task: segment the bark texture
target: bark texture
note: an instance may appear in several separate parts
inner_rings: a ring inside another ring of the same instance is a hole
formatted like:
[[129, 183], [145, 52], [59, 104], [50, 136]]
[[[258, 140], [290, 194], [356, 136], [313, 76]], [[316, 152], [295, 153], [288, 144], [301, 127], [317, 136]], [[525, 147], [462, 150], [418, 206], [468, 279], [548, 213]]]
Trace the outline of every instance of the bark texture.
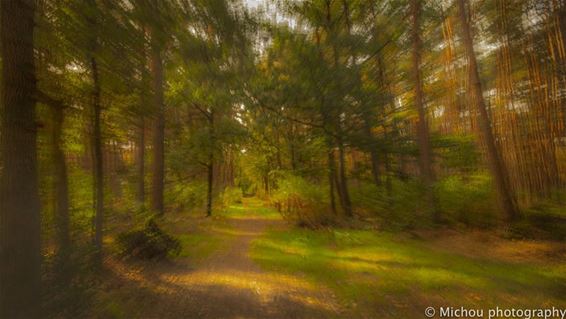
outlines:
[[35, 121], [35, 103], [36, 79], [34, 59], [34, 24], [35, 0], [11, 0], [0, 2], [0, 25], [1, 51], [3, 64], [1, 88], [2, 96], [1, 149], [3, 168], [0, 180], [0, 318], [38, 318], [40, 314], [40, 208], [38, 188], [37, 155], [36, 151], [37, 129]]
[[[160, 50], [155, 39], [152, 39], [154, 43], [151, 50], [151, 63], [154, 110], [155, 114], [153, 132], [153, 151], [152, 174], [151, 197], [151, 207], [157, 214], [164, 214], [164, 124], [164, 104], [163, 81], [163, 64]], [[155, 33], [151, 35], [155, 38]]]

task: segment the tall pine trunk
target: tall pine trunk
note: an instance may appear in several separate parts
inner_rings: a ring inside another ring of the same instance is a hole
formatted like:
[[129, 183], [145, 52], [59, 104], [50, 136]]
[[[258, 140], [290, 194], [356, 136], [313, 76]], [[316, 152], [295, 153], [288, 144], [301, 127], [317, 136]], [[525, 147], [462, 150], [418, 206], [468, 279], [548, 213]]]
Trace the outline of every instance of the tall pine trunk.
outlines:
[[151, 208], [157, 213], [161, 215], [164, 213], [164, 103], [163, 80], [163, 64], [160, 49], [157, 43], [156, 34], [154, 31], [152, 34], [151, 63], [154, 112], [153, 143], [152, 181], [151, 190]]
[[420, 34], [421, 0], [411, 0], [412, 22], [412, 40], [413, 48], [412, 52], [413, 64], [412, 64], [414, 80], [414, 101], [415, 107], [418, 113], [417, 132], [417, 137], [419, 153], [419, 161], [420, 175], [423, 183], [426, 189], [426, 194], [429, 207], [432, 211], [434, 220], [438, 222], [440, 217], [436, 208], [435, 200], [433, 192], [434, 174], [432, 164], [432, 151], [430, 142], [429, 131], [424, 103], [424, 99], [422, 78], [420, 68], [421, 60], [422, 44]]
[[146, 113], [148, 109], [148, 99], [151, 94], [148, 94], [149, 86], [148, 88], [149, 74], [148, 65], [150, 61], [148, 46], [146, 40], [147, 30], [144, 24], [142, 27], [144, 38], [143, 36], [144, 41], [142, 57], [139, 67], [141, 76], [140, 91], [140, 105], [139, 124], [138, 129], [136, 157], [137, 176], [136, 199], [141, 209], [145, 209], [146, 193], [145, 177], [146, 169], [145, 163], [146, 149], [146, 128], [147, 122], [146, 117]]
[[339, 135], [338, 145], [339, 157], [339, 174], [338, 187], [340, 187], [339, 193], [341, 201], [341, 206], [344, 211], [344, 214], [349, 217], [353, 216], [352, 206], [350, 197], [349, 193], [347, 177], [346, 173], [345, 152], [345, 148], [343, 140], [341, 135]]
[[[337, 215], [336, 199], [335, 195], [335, 191], [340, 191], [337, 180], [336, 167], [336, 162], [334, 152], [333, 137], [331, 133], [327, 131], [326, 134], [327, 158], [328, 172], [329, 194], [330, 206], [331, 213], [334, 215]], [[323, 121], [323, 125], [328, 131], [329, 123], [329, 119], [328, 115], [325, 111], [326, 106], [324, 96], [320, 96], [320, 106], [321, 114]]]
[[333, 147], [329, 146], [327, 160], [328, 170], [328, 174], [330, 202], [330, 207], [332, 214], [336, 215], [337, 213], [336, 207], [335, 192], [335, 177], [336, 175], [335, 160]]
[[462, 28], [462, 34], [463, 42], [468, 58], [469, 68], [470, 86], [479, 111], [479, 124], [483, 139], [486, 146], [490, 169], [494, 180], [498, 196], [499, 203], [505, 214], [508, 221], [516, 220], [519, 215], [516, 200], [510, 186], [506, 169], [495, 143], [495, 139], [492, 130], [486, 104], [483, 98], [483, 93], [481, 81], [479, 75], [477, 60], [475, 55], [472, 34], [466, 8], [467, 0], [457, 0]]
[[35, 121], [35, 104], [36, 78], [34, 58], [34, 24], [35, 0], [13, 0], [0, 2], [0, 31], [2, 62], [3, 66], [2, 71], [1, 94], [2, 99], [1, 146], [3, 169], [0, 180], [0, 318], [38, 318], [40, 314], [40, 267], [41, 261], [40, 238], [40, 206], [38, 188], [37, 155], [36, 151], [37, 129]]
[[93, 257], [94, 266], [98, 268], [102, 267], [104, 208], [104, 186], [103, 157], [101, 123], [101, 115], [102, 111], [101, 98], [101, 88], [99, 67], [96, 54], [97, 54], [99, 43], [99, 39], [98, 35], [99, 31], [98, 10], [97, 5], [95, 0], [88, 0], [88, 10], [86, 13], [86, 19], [89, 25], [90, 39], [90, 43], [88, 43], [88, 60], [92, 85], [91, 97], [92, 119], [92, 148], [91, 152], [93, 165], [93, 203], [94, 207], [93, 226], [94, 231], [93, 240], [95, 251]]
[[207, 216], [212, 216], [213, 200], [213, 194], [214, 172], [214, 155], [215, 139], [214, 128], [215, 130], [214, 123], [214, 112], [210, 112], [208, 115], [209, 128], [210, 132], [210, 148], [208, 156], [207, 171]]
[[136, 154], [137, 172], [137, 191], [136, 197], [139, 205], [142, 209], [144, 207], [145, 199], [145, 120], [142, 114], [140, 121], [138, 131], [138, 137]]
[[380, 158], [377, 146], [375, 142], [374, 134], [372, 132], [372, 127], [370, 119], [372, 115], [370, 111], [366, 111], [363, 115], [363, 128], [365, 137], [369, 144], [367, 148], [370, 154], [371, 170], [373, 181], [376, 186], [381, 186], [382, 184], [381, 180], [380, 163]]
[[54, 204], [57, 250], [56, 256], [57, 262], [57, 267], [62, 279], [68, 279], [68, 272], [70, 249], [71, 246], [69, 224], [70, 224], [69, 207], [68, 176], [65, 155], [62, 148], [62, 129], [64, 121], [64, 111], [62, 106], [56, 107], [52, 108], [53, 116], [52, 147], [54, 166], [54, 178], [53, 185], [55, 192]]
[[98, 65], [96, 58], [94, 56], [90, 58], [91, 73], [93, 84], [92, 98], [93, 116], [93, 147], [92, 152], [93, 157], [94, 197], [94, 205], [95, 209], [94, 222], [94, 233], [95, 259], [95, 264], [99, 267], [102, 263], [103, 229], [104, 215], [104, 182], [103, 159], [102, 139], [101, 128], [101, 90]]
[[370, 154], [371, 160], [371, 167], [372, 175], [374, 182], [375, 186], [381, 186], [382, 184], [381, 179], [381, 175], [379, 161], [380, 161], [379, 156], [378, 150], [375, 146], [371, 146]]

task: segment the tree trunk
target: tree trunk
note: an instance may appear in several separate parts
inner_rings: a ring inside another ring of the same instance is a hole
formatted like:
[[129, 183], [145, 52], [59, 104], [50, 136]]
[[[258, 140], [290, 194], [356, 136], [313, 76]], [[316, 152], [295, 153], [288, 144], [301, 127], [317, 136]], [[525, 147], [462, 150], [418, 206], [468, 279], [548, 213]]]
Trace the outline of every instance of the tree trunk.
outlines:
[[411, 0], [412, 20], [412, 39], [413, 49], [412, 53], [413, 61], [414, 91], [414, 103], [418, 113], [417, 132], [417, 137], [419, 152], [419, 163], [421, 179], [426, 189], [427, 200], [432, 211], [434, 221], [439, 222], [439, 216], [436, 206], [433, 190], [434, 176], [432, 165], [432, 152], [430, 142], [429, 131], [424, 103], [423, 85], [420, 71], [422, 44], [420, 36], [420, 32], [421, 0]]
[[335, 199], [335, 178], [336, 174], [335, 163], [334, 152], [331, 146], [329, 144], [328, 155], [328, 173], [329, 185], [330, 205], [331, 211], [335, 216], [337, 213]]
[[339, 178], [338, 187], [340, 187], [339, 194], [341, 198], [340, 202], [345, 215], [349, 217], [353, 216], [351, 201], [349, 193], [347, 178], [346, 174], [345, 155], [344, 145], [340, 135], [339, 138], [338, 144], [339, 152]]
[[90, 58], [91, 73], [93, 84], [93, 89], [92, 93], [94, 118], [93, 121], [93, 157], [94, 165], [93, 169], [94, 179], [94, 202], [95, 207], [94, 226], [94, 243], [96, 251], [95, 256], [95, 264], [101, 267], [102, 261], [103, 228], [104, 214], [104, 183], [103, 160], [103, 155], [101, 129], [101, 89], [99, 77], [98, 63], [95, 57]]
[[298, 170], [297, 169], [297, 158], [295, 142], [295, 124], [291, 122], [290, 132], [288, 135], [289, 146], [290, 148], [290, 153], [291, 169], [294, 171]]
[[[392, 180], [391, 176], [393, 173], [391, 167], [391, 161], [390, 161], [388, 152], [386, 151], [383, 155], [385, 170], [386, 179], [385, 183], [385, 187], [388, 200], [389, 201], [391, 200], [392, 196], [392, 190], [393, 192], [392, 185]], [[383, 125], [383, 132], [385, 140], [388, 140], [388, 131], [386, 125]]]
[[146, 147], [146, 127], [147, 125], [146, 116], [148, 109], [148, 99], [151, 95], [147, 93], [149, 89], [148, 85], [149, 75], [148, 65], [151, 61], [150, 59], [148, 45], [146, 45], [147, 29], [145, 25], [142, 25], [143, 38], [144, 42], [141, 62], [139, 66], [141, 76], [140, 89], [140, 108], [138, 133], [136, 158], [137, 166], [137, 186], [136, 197], [141, 210], [145, 210], [146, 190], [145, 179], [146, 169], [145, 165]]
[[[164, 96], [163, 87], [163, 64], [161, 54], [155, 39], [152, 39], [153, 44], [151, 50], [152, 82], [154, 98], [154, 106], [155, 116], [153, 134], [153, 141], [152, 190], [152, 209], [161, 216], [164, 212], [164, 128]], [[155, 33], [151, 35], [155, 38]]]
[[137, 179], [138, 177], [137, 186], [137, 200], [141, 208], [143, 208], [145, 201], [145, 119], [141, 116], [139, 127], [136, 155], [137, 169]]
[[40, 240], [40, 205], [38, 191], [37, 157], [36, 148], [37, 130], [35, 120], [35, 100], [36, 80], [33, 48], [35, 0], [14, 0], [0, 2], [0, 27], [2, 64], [1, 92], [2, 96], [1, 148], [3, 172], [0, 178], [0, 318], [38, 318], [40, 314], [40, 265], [41, 261]]
[[468, 58], [470, 83], [471, 90], [478, 107], [480, 128], [486, 148], [491, 171], [495, 184], [498, 195], [498, 201], [505, 214], [508, 221], [514, 220], [518, 218], [519, 214], [515, 198], [510, 186], [505, 165], [503, 163], [500, 155], [496, 146], [486, 105], [483, 96], [482, 86], [479, 74], [476, 57], [473, 46], [473, 39], [466, 9], [467, 0], [458, 0], [459, 13], [462, 27], [462, 35], [463, 41]]
[[381, 178], [381, 174], [379, 164], [379, 155], [376, 149], [372, 148], [370, 152], [372, 171], [372, 175], [374, 182], [376, 186], [380, 186], [382, 185]]
[[209, 120], [210, 138], [210, 146], [208, 163], [207, 168], [208, 169], [207, 176], [207, 216], [212, 216], [213, 200], [213, 194], [214, 172], [214, 138], [215, 140], [214, 131], [214, 112], [210, 112], [208, 120]]
[[54, 176], [53, 187], [55, 191], [55, 197], [54, 204], [57, 250], [57, 269], [60, 274], [62, 279], [68, 279], [68, 270], [70, 250], [69, 215], [69, 205], [68, 178], [67, 167], [64, 153], [62, 149], [62, 128], [64, 120], [64, 111], [62, 107], [56, 107], [52, 108], [53, 114], [52, 150], [54, 165]]
[[209, 218], [212, 214], [213, 196], [214, 168], [212, 151], [209, 155], [209, 162], [207, 166], [207, 215]]
[[367, 141], [370, 141], [369, 146], [368, 145], [370, 155], [371, 167], [372, 176], [374, 183], [378, 187], [382, 185], [381, 179], [381, 175], [379, 163], [380, 159], [379, 158], [379, 153], [377, 148], [374, 144], [374, 138], [369, 120], [367, 117], [372, 115], [368, 113], [364, 115], [364, 132], [366, 136]]

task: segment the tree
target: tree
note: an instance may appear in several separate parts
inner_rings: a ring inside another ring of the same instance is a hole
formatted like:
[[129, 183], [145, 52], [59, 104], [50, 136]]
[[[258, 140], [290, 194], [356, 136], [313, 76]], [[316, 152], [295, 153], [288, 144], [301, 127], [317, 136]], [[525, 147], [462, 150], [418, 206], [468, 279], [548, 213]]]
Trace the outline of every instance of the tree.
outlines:
[[38, 318], [40, 314], [40, 265], [41, 261], [40, 244], [40, 207], [38, 189], [37, 157], [36, 150], [37, 126], [35, 113], [36, 79], [34, 56], [34, 29], [35, 1], [29, 0], [2, 1], [0, 7], [2, 58], [2, 123], [0, 129], [2, 139], [1, 148], [3, 170], [0, 181], [0, 318]]
[[422, 181], [425, 186], [429, 203], [431, 207], [435, 221], [439, 221], [438, 211], [435, 207], [435, 202], [433, 190], [433, 185], [435, 178], [432, 163], [432, 151], [430, 142], [428, 122], [424, 104], [423, 87], [421, 76], [421, 59], [422, 43], [420, 35], [420, 22], [422, 7], [421, 0], [411, 0], [412, 32], [412, 57], [413, 61], [412, 65], [414, 81], [414, 101], [415, 107], [418, 113], [417, 130], [417, 137], [419, 152], [420, 173]]
[[[147, 88], [146, 84], [148, 80], [147, 59], [146, 46], [144, 43], [143, 48], [143, 52], [141, 62], [139, 67], [141, 75], [139, 98], [140, 111], [135, 113], [139, 117], [137, 147], [136, 159], [138, 172], [137, 173], [137, 190], [136, 194], [138, 203], [141, 205], [142, 209], [145, 204], [145, 197], [146, 193], [145, 186], [145, 165], [146, 143], [146, 118], [145, 114], [147, 111], [147, 101], [149, 94], [147, 94]], [[142, 26], [143, 34], [144, 32], [143, 40], [145, 40], [145, 30]]]
[[151, 198], [152, 209], [157, 213], [162, 215], [164, 212], [164, 201], [163, 197], [164, 189], [164, 146], [165, 128], [163, 86], [163, 63], [162, 59], [161, 46], [157, 29], [154, 27], [151, 34], [151, 52], [150, 56], [151, 62], [152, 84], [154, 116], [153, 137], [153, 152]]
[[516, 201], [512, 190], [510, 186], [507, 171], [495, 143], [487, 108], [483, 95], [482, 84], [479, 74], [477, 62], [469, 19], [466, 8], [467, 4], [467, 0], [457, 0], [461, 26], [463, 42], [468, 59], [469, 67], [469, 77], [471, 93], [477, 105], [479, 113], [479, 122], [483, 140], [486, 146], [490, 168], [498, 195], [498, 201], [505, 214], [508, 221], [512, 221], [518, 218], [519, 214]]
[[99, 26], [98, 17], [99, 11], [95, 0], [90, 0], [85, 9], [88, 30], [90, 37], [87, 49], [87, 58], [89, 62], [89, 68], [92, 83], [91, 98], [93, 116], [92, 121], [92, 145], [93, 173], [94, 197], [94, 216], [93, 220], [94, 228], [94, 236], [93, 241], [95, 248], [95, 264], [100, 267], [102, 262], [104, 211], [104, 173], [101, 125], [101, 115], [102, 111], [101, 96], [101, 87], [99, 65], [97, 56], [99, 48]]
[[54, 183], [53, 187], [56, 192], [54, 206], [56, 218], [57, 244], [57, 251], [58, 265], [61, 271], [60, 274], [68, 279], [68, 273], [69, 259], [71, 251], [70, 224], [70, 212], [68, 175], [65, 155], [62, 148], [63, 140], [62, 138], [64, 118], [64, 106], [61, 104], [52, 106], [53, 119], [52, 140], [54, 168]]

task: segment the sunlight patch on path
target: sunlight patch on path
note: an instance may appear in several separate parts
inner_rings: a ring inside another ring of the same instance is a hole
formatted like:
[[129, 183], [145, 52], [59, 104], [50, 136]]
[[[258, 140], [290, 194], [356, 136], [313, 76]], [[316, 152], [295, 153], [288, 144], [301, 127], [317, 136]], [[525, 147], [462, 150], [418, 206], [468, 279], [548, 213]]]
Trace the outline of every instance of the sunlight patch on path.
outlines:
[[238, 293], [238, 291], [244, 290], [255, 294], [263, 304], [267, 304], [282, 295], [298, 303], [332, 311], [336, 308], [332, 303], [320, 298], [316, 295], [320, 288], [312, 283], [298, 277], [275, 273], [262, 273], [239, 271], [197, 271], [199, 272], [189, 273], [180, 277], [172, 275], [163, 275], [161, 279], [166, 282], [173, 282], [178, 285], [185, 285], [197, 290], [222, 289], [228, 289]]
[[[108, 298], [114, 300], [119, 299], [129, 317], [136, 318], [289, 318], [339, 318], [342, 309], [333, 292], [328, 288], [319, 286], [300, 275], [265, 270], [253, 261], [250, 255], [250, 245], [269, 229], [281, 229], [286, 227], [280, 216], [272, 209], [262, 206], [261, 202], [245, 200], [241, 205], [232, 206], [212, 219], [199, 219], [188, 235], [187, 228], [180, 220], [176, 222], [172, 232], [178, 236], [186, 236], [191, 237], [183, 241], [183, 249], [188, 251], [186, 258], [182, 256], [172, 262], [149, 264], [137, 268], [121, 263], [112, 266], [113, 271], [127, 284], [123, 284], [119, 297]], [[203, 240], [219, 242], [209, 255], [200, 260], [195, 257]]]

